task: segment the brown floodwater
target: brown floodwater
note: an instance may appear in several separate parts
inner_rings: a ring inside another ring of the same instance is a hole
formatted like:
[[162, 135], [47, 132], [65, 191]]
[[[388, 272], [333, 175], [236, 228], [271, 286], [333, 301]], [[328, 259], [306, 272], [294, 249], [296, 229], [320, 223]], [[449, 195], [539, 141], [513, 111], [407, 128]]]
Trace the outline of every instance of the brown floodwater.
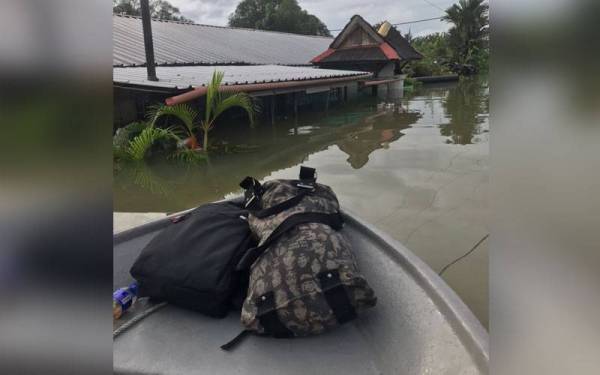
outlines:
[[[238, 183], [246, 176], [253, 176], [260, 180], [297, 177], [299, 164], [317, 168], [319, 182], [330, 185], [338, 195], [341, 205], [371, 222], [405, 245], [438, 272], [445, 266], [469, 251], [488, 234], [487, 221], [488, 206], [487, 202], [489, 139], [489, 92], [486, 79], [476, 78], [448, 84], [425, 85], [412, 92], [405, 92], [403, 98], [389, 101], [368, 97], [330, 108], [327, 112], [302, 112], [298, 118], [279, 119], [275, 124], [259, 123], [253, 129], [242, 123], [220, 124], [211, 134], [213, 141], [222, 145], [227, 151], [215, 152], [208, 162], [192, 165], [158, 160], [144, 163], [118, 163], [114, 169], [114, 212], [174, 212], [238, 194], [240, 190]], [[443, 277], [487, 328], [488, 322], [488, 243], [486, 238], [474, 251], [451, 266], [443, 273]]]

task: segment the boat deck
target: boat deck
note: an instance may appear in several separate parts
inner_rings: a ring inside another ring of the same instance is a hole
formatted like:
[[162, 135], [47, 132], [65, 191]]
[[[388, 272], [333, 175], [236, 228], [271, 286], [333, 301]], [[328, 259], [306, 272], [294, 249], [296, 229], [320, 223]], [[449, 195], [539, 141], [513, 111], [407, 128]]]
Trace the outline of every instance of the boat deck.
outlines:
[[[150, 373], [173, 374], [180, 373], [223, 374], [476, 374], [487, 373], [488, 363], [487, 333], [470, 311], [449, 287], [422, 261], [404, 247], [354, 216], [345, 213], [346, 224], [343, 230], [353, 245], [359, 266], [378, 296], [378, 304], [355, 321], [327, 334], [315, 337], [292, 339], [278, 339], [250, 336], [231, 352], [223, 352], [219, 347], [241, 331], [240, 319], [234, 312], [221, 321], [169, 305], [160, 309], [114, 339], [114, 369], [116, 373]], [[115, 277], [114, 288], [126, 285], [131, 279], [127, 270], [143, 247], [169, 220], [162, 220], [116, 235], [114, 245]]]

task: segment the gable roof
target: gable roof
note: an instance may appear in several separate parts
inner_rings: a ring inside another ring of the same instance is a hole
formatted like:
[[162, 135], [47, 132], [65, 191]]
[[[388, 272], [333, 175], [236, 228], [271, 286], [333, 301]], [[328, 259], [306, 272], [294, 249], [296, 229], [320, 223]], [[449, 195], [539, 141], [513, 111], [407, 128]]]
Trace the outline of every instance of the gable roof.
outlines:
[[373, 39], [379, 43], [383, 43], [384, 42], [383, 38], [379, 35], [375, 29], [359, 15], [354, 15], [349, 22], [336, 37], [331, 44], [329, 48], [335, 49], [339, 48], [341, 43], [357, 28], [361, 28], [370, 35]]
[[418, 51], [413, 48], [410, 44], [401, 34], [396, 28], [392, 27], [389, 31], [385, 39], [397, 52], [402, 59], [407, 60], [420, 59], [423, 57]]
[[[310, 61], [317, 64], [322, 63], [349, 61], [380, 61], [382, 56], [386, 56], [383, 60], [401, 60], [408, 61], [422, 58], [422, 55], [412, 47], [408, 41], [402, 36], [400, 32], [393, 27], [390, 28], [386, 35], [381, 35], [367, 22], [360, 15], [354, 15], [350, 21], [337, 36], [330, 45], [328, 49], [315, 57]], [[364, 45], [349, 47], [342, 47], [343, 42], [358, 28], [364, 30], [377, 44]]]
[[[287, 33], [204, 25], [153, 19], [152, 28], [156, 64], [160, 66], [175, 65], [254, 65], [265, 64], [288, 65], [310, 65], [310, 59], [326, 49], [333, 39], [329, 37], [311, 36]], [[113, 66], [139, 66], [145, 64], [144, 42], [141, 18], [121, 15], [113, 15]]]

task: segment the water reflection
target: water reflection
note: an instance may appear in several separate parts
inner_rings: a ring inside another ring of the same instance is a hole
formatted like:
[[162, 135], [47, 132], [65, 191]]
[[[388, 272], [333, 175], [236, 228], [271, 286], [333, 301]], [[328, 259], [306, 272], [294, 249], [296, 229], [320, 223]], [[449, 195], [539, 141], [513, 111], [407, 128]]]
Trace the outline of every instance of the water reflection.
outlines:
[[[331, 186], [338, 196], [343, 208], [355, 212], [402, 243], [437, 271], [467, 251], [489, 231], [486, 225], [487, 213], [488, 99], [486, 83], [475, 80], [465, 80], [458, 83], [425, 86], [396, 100], [368, 98], [323, 112], [303, 112], [298, 119], [279, 119], [273, 127], [269, 123], [250, 128], [246, 124], [225, 122], [217, 126], [211, 135], [229, 151], [211, 155], [210, 162], [198, 165], [184, 165], [160, 160], [144, 164], [119, 164], [114, 167], [114, 210], [128, 212], [174, 212], [219, 199], [240, 191], [237, 183], [249, 174], [258, 178], [292, 178], [297, 175], [298, 165], [306, 164], [319, 169], [319, 180]], [[445, 279], [483, 322], [487, 326], [487, 242], [444, 274]]]
[[469, 79], [463, 79], [460, 84], [449, 89], [446, 98], [441, 102], [450, 121], [440, 125], [440, 133], [444, 136], [448, 137], [447, 143], [464, 145], [474, 143], [481, 141], [478, 135], [489, 132], [487, 128], [482, 128], [481, 125], [485, 123], [489, 112], [489, 100], [488, 89], [486, 85], [482, 84], [481, 79], [473, 78]]
[[391, 143], [397, 140], [405, 134], [400, 131], [409, 127], [416, 122], [422, 115], [417, 112], [410, 112], [398, 104], [386, 104], [385, 106], [378, 106], [378, 111], [374, 114], [365, 118], [364, 121], [365, 126], [353, 131], [351, 131], [335, 143], [339, 148], [348, 155], [347, 162], [355, 169], [362, 168], [369, 160], [369, 155], [374, 151], [378, 149], [387, 149]]
[[335, 149], [341, 151], [348, 156], [339, 160], [355, 170], [367, 167], [374, 152], [388, 149], [405, 136], [407, 129], [438, 128], [441, 135], [435, 142], [463, 145], [480, 141], [483, 133], [487, 131], [487, 112], [486, 103], [487, 89], [476, 80], [467, 80], [458, 84], [436, 87], [426, 86], [402, 98], [386, 98], [385, 102], [373, 97], [366, 97], [354, 102], [332, 108], [325, 112], [305, 112], [298, 118], [280, 119], [273, 125], [265, 123], [252, 128], [243, 123], [220, 124], [210, 135], [228, 151], [211, 155], [209, 162], [198, 165], [186, 165], [162, 160], [146, 163], [125, 163], [115, 166], [114, 179], [114, 211], [148, 212], [172, 212], [210, 201], [221, 199], [226, 195], [239, 190], [238, 182], [249, 174], [261, 180], [276, 171], [304, 163], [310, 157], [315, 158], [322, 151]]

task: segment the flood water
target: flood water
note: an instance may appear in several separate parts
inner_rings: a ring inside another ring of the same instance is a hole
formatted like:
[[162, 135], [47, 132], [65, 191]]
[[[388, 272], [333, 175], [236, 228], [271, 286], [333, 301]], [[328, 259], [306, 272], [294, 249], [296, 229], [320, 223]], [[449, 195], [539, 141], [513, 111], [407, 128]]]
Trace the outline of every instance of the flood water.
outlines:
[[[330, 185], [337, 194], [342, 206], [369, 221], [401, 242], [438, 272], [445, 266], [469, 251], [488, 234], [487, 223], [488, 156], [489, 152], [488, 88], [486, 80], [479, 78], [441, 85], [425, 85], [412, 92], [405, 92], [404, 97], [393, 104], [382, 104], [382, 99], [366, 98], [330, 108], [327, 112], [304, 112], [296, 119], [280, 119], [274, 124], [258, 124], [252, 129], [246, 124], [220, 124], [211, 134], [213, 140], [226, 145], [229, 151], [213, 154], [208, 162], [192, 166], [163, 161], [148, 163], [120, 163], [114, 167], [114, 212], [174, 212], [234, 195], [240, 192], [238, 184], [247, 175], [263, 180], [281, 178], [296, 178], [300, 164], [317, 168], [319, 182]], [[487, 328], [488, 322], [488, 243], [486, 238], [474, 251], [451, 266], [443, 274], [443, 278], [454, 289]]]

